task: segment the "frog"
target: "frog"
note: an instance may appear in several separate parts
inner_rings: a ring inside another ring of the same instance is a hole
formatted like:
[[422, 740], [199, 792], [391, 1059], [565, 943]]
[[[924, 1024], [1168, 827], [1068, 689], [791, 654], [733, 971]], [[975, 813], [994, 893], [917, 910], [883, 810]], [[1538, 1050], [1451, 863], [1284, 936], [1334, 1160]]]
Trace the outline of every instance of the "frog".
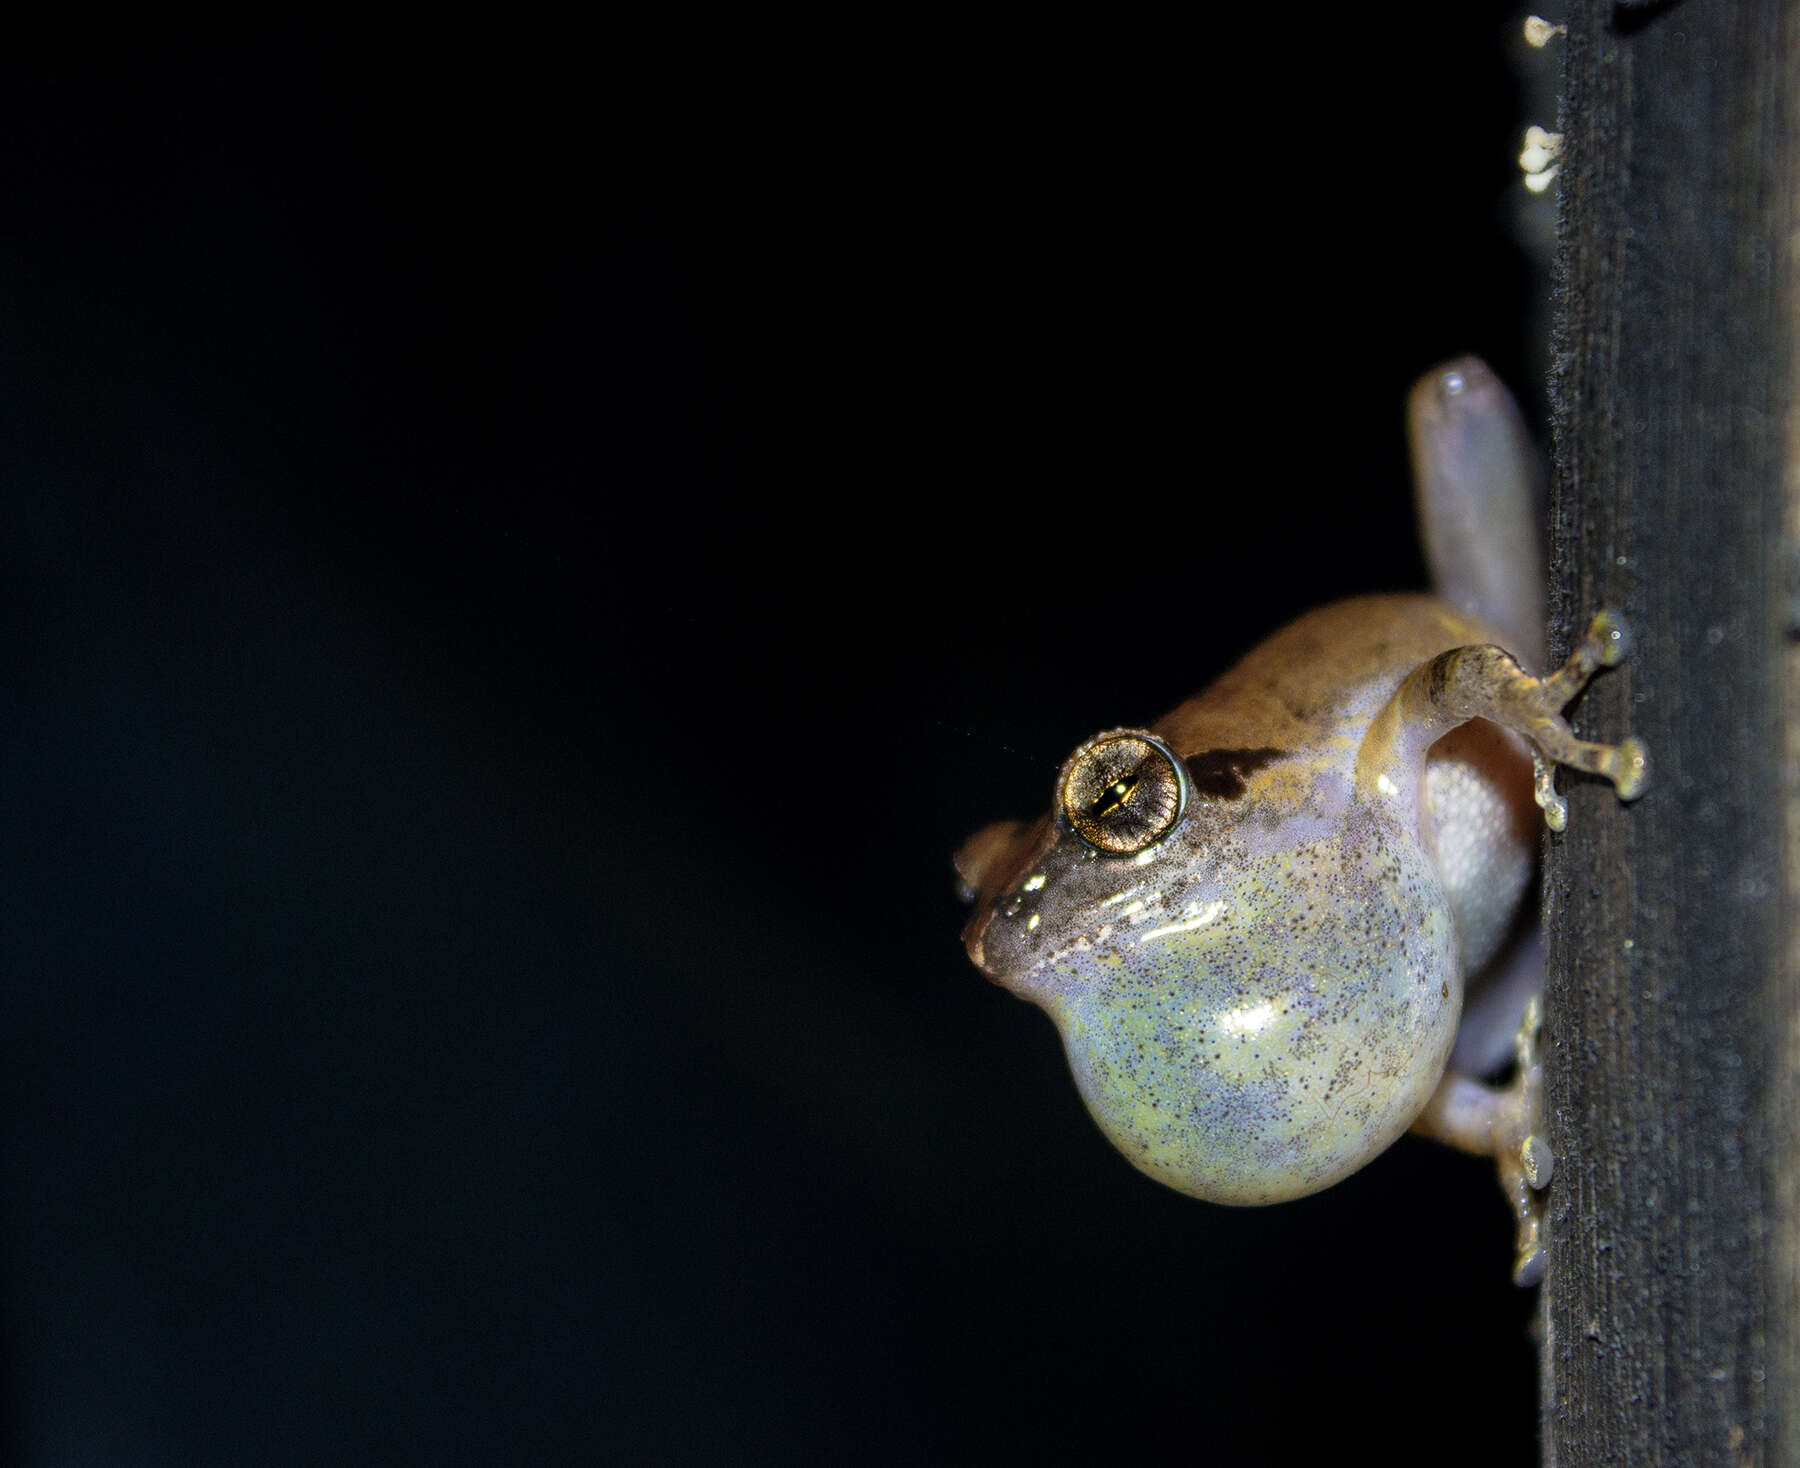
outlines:
[[1321, 1191], [1361, 1168], [1410, 1130], [1493, 1160], [1517, 1226], [1513, 1278], [1528, 1286], [1544, 1276], [1543, 1196], [1556, 1162], [1542, 1128], [1541, 955], [1526, 912], [1543, 825], [1562, 831], [1568, 808], [1554, 781], [1559, 766], [1602, 778], [1627, 802], [1648, 784], [1648, 751], [1634, 734], [1607, 745], [1577, 737], [1563, 713], [1596, 673], [1623, 661], [1631, 640], [1623, 614], [1602, 609], [1557, 669], [1544, 669], [1546, 595], [1537, 511], [1540, 457], [1516, 402], [1489, 366], [1466, 356], [1425, 373], [1406, 401], [1417, 514], [1434, 590], [1353, 597], [1299, 616], [1149, 728], [1112, 727], [1085, 741], [1060, 765], [1047, 814], [983, 826], [954, 855], [961, 896], [973, 906], [961, 939], [980, 973], [1045, 1011], [1058, 1029], [1077, 1089], [1100, 1130], [1139, 1170], [1185, 1194], [1223, 1205], [1270, 1205]]

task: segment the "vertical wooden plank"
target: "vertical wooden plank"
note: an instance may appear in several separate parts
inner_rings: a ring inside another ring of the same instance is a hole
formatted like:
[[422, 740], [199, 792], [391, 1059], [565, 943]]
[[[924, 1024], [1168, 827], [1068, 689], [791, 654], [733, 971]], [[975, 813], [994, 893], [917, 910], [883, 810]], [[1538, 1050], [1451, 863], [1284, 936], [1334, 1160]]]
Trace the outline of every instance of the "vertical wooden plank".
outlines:
[[1552, 639], [1557, 648], [1602, 604], [1626, 610], [1638, 639], [1626, 668], [1598, 682], [1578, 707], [1577, 727], [1610, 740], [1633, 727], [1652, 750], [1652, 790], [1633, 808], [1620, 808], [1602, 785], [1568, 779], [1570, 830], [1551, 845], [1545, 893], [1550, 949], [1546, 1037], [1556, 1176], [1550, 1202], [1552, 1253], [1546, 1292], [1545, 1460], [1566, 1468], [1602, 1463], [1797, 1463], [1795, 1232], [1800, 1060], [1796, 784], [1800, 746], [1782, 742], [1800, 702], [1783, 544], [1794, 539], [1792, 212], [1795, 7], [1787, 0], [1697, 0], [1631, 8], [1587, 1], [1569, 17], [1559, 312], [1552, 382], [1556, 456], [1552, 543]]

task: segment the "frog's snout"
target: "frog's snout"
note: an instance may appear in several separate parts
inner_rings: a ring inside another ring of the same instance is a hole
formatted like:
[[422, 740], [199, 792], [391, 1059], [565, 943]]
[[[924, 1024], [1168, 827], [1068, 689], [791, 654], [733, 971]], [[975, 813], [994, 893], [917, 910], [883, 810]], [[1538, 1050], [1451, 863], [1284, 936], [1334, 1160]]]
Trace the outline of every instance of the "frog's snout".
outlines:
[[984, 940], [995, 913], [996, 902], [1042, 846], [1048, 831], [1048, 817], [1034, 823], [1004, 820], [982, 828], [964, 842], [953, 857], [960, 897], [976, 907], [962, 931], [962, 940], [971, 961], [989, 978], [999, 982], [999, 975], [988, 964]]
[[964, 927], [961, 937], [968, 956], [977, 969], [992, 980], [994, 976], [985, 968], [985, 952], [983, 940], [993, 910], [989, 908], [976, 913]]

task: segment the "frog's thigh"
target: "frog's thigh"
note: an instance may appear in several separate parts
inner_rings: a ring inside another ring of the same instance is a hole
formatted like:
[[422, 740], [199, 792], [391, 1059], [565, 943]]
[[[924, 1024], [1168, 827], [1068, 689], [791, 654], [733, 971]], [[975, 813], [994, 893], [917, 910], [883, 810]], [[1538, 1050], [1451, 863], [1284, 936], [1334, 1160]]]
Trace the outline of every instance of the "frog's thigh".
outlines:
[[1416, 382], [1407, 407], [1420, 529], [1436, 590], [1445, 600], [1484, 619], [1502, 632], [1508, 647], [1528, 668], [1542, 668], [1545, 613], [1539, 513], [1540, 458], [1516, 403], [1494, 373], [1477, 358], [1466, 357], [1439, 366]]
[[1490, 1077], [1505, 1069], [1514, 1057], [1516, 1037], [1529, 1002], [1541, 995], [1544, 982], [1544, 956], [1542, 936], [1534, 924], [1516, 936], [1494, 964], [1470, 978], [1449, 1063], [1450, 1070], [1473, 1076]]
[[1554, 793], [1553, 765], [1565, 765], [1610, 779], [1622, 800], [1636, 798], [1647, 779], [1647, 756], [1641, 741], [1630, 736], [1613, 746], [1578, 739], [1560, 713], [1600, 667], [1618, 664], [1628, 647], [1628, 631], [1621, 616], [1602, 611], [1561, 670], [1541, 680], [1528, 674], [1510, 654], [1493, 646], [1462, 646], [1438, 655], [1410, 673], [1371, 726], [1358, 757], [1358, 790], [1368, 799], [1392, 788], [1419, 743], [1471, 718], [1485, 718], [1521, 734], [1533, 748], [1536, 767], [1536, 799], [1552, 829], [1563, 829], [1567, 805]]
[[[1519, 736], [1486, 720], [1470, 720], [1455, 727], [1431, 746], [1425, 772], [1425, 832], [1433, 862], [1456, 917], [1462, 970], [1471, 977], [1489, 965], [1510, 935], [1534, 867], [1541, 819], [1533, 794], [1533, 767], [1530, 749]], [[1513, 1012], [1502, 1038], [1502, 1056], [1509, 1055], [1519, 1015]]]

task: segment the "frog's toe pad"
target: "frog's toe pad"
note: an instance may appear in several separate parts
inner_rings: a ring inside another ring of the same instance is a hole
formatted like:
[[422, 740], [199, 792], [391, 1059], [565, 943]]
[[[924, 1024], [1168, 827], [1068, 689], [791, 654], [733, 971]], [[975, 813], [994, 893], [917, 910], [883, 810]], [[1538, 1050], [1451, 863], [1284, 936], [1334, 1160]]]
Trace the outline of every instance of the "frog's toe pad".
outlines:
[[1631, 801], [1641, 794], [1647, 783], [1649, 775], [1648, 753], [1643, 741], [1634, 734], [1620, 741], [1616, 751], [1616, 765], [1612, 777], [1616, 792], [1620, 800]]
[[1533, 1133], [1526, 1136], [1520, 1143], [1520, 1161], [1527, 1182], [1533, 1190], [1541, 1190], [1548, 1186], [1554, 1171], [1554, 1154], [1546, 1138], [1539, 1134]]
[[1609, 608], [1598, 613], [1587, 631], [1587, 639], [1592, 649], [1595, 660], [1600, 666], [1613, 667], [1621, 663], [1631, 650], [1632, 637], [1629, 625], [1623, 615]]
[[1522, 1241], [1514, 1263], [1513, 1282], [1520, 1287], [1530, 1287], [1541, 1282], [1546, 1272], [1548, 1255], [1541, 1238], [1535, 1231], [1529, 1241]]

